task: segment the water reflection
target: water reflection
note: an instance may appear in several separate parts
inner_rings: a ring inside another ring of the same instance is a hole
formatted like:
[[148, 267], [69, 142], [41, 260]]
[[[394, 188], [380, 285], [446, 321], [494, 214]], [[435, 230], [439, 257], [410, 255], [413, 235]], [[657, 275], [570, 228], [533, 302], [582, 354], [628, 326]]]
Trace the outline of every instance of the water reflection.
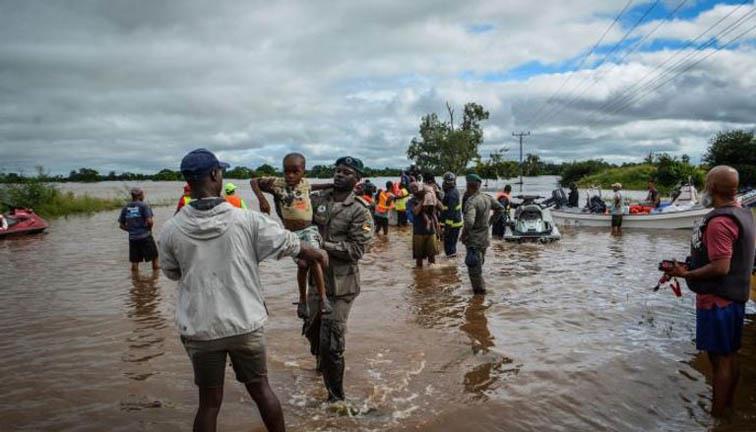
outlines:
[[462, 297], [455, 292], [463, 284], [455, 261], [447, 261], [432, 268], [418, 269], [413, 270], [414, 274], [414, 282], [407, 291], [415, 320], [421, 326], [429, 328], [445, 328], [457, 326], [463, 312]]
[[133, 330], [127, 339], [127, 352], [123, 360], [127, 363], [125, 375], [132, 380], [141, 381], [145, 380], [154, 374], [154, 370], [149, 366], [149, 361], [164, 354], [164, 338], [159, 330], [167, 325], [158, 310], [161, 300], [159, 284], [159, 272], [144, 274], [133, 272], [131, 276], [131, 287], [129, 291], [128, 311], [127, 315], [134, 325]]

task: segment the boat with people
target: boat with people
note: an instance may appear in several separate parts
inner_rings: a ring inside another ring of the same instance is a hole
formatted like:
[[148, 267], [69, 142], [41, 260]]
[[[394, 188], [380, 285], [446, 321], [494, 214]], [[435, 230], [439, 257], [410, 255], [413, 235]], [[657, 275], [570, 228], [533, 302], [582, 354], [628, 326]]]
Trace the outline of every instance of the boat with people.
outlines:
[[31, 209], [16, 208], [7, 213], [0, 215], [0, 239], [13, 236], [21, 235], [34, 234], [42, 232], [48, 228], [48, 223]]
[[[679, 186], [675, 192], [670, 202], [662, 203], [659, 208], [654, 209], [640, 205], [629, 206], [623, 217], [623, 228], [658, 229], [691, 229], [710, 209], [704, 208], [698, 201], [698, 194], [694, 186], [689, 184]], [[586, 206], [582, 208], [564, 207], [552, 210], [552, 216], [556, 224], [564, 226], [587, 227], [603, 227], [607, 228], [611, 226], [611, 217], [601, 196], [601, 189], [593, 187], [589, 191]]]

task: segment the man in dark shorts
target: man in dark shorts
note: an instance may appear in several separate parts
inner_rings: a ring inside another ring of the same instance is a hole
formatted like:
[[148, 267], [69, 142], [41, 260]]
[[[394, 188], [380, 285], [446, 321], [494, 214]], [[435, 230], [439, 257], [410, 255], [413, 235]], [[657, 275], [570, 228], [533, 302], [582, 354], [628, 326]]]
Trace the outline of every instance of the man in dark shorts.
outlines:
[[132, 188], [131, 193], [132, 201], [127, 204], [122, 210], [118, 220], [120, 229], [129, 232], [129, 259], [131, 263], [131, 270], [137, 272], [139, 262], [147, 262], [151, 261], [153, 270], [159, 270], [157, 248], [154, 240], [152, 236], [153, 218], [153, 214], [151, 208], [144, 201], [144, 191], [140, 188]]
[[612, 184], [613, 194], [611, 210], [611, 234], [614, 236], [622, 236], [622, 227], [624, 207], [624, 198], [621, 192], [622, 186], [619, 182]]
[[217, 418], [222, 403], [226, 360], [230, 358], [237, 380], [243, 384], [259, 409], [263, 421], [269, 431], [283, 431], [285, 427], [281, 406], [267, 379], [266, 354], [263, 326], [268, 315], [259, 274], [259, 263], [268, 258], [298, 257], [307, 263], [318, 263], [328, 268], [327, 255], [299, 240], [297, 235], [284, 229], [278, 222], [263, 214], [234, 207], [221, 196], [224, 169], [229, 166], [221, 162], [208, 150], [198, 149], [186, 155], [181, 164], [181, 171], [191, 187], [192, 201], [164, 225], [160, 235], [161, 263], [164, 274], [171, 280], [178, 280], [176, 319], [182, 342], [193, 366], [195, 383], [199, 389], [199, 405], [194, 422], [194, 431], [215, 431]]
[[740, 375], [737, 353], [741, 346], [745, 312], [745, 304], [749, 298], [756, 232], [750, 209], [741, 208], [736, 199], [739, 180], [737, 171], [727, 166], [716, 166], [708, 173], [706, 179], [706, 190], [701, 200], [705, 207], [714, 207], [694, 230], [691, 245], [690, 267], [677, 263], [669, 274], [685, 278], [689, 288], [696, 293], [696, 345], [699, 350], [706, 351], [712, 365], [713, 379], [713, 393], [711, 414], [718, 418], [733, 406], [735, 391]]

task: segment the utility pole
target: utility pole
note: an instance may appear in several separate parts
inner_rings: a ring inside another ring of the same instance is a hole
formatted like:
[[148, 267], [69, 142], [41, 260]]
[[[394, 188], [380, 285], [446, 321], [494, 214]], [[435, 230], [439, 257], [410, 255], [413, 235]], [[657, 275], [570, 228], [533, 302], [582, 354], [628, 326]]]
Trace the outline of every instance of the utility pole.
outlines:
[[519, 182], [520, 190], [521, 194], [523, 190], [523, 136], [530, 136], [530, 131], [527, 132], [521, 132], [517, 133], [513, 132], [511, 136], [519, 137], [520, 157], [520, 178]]

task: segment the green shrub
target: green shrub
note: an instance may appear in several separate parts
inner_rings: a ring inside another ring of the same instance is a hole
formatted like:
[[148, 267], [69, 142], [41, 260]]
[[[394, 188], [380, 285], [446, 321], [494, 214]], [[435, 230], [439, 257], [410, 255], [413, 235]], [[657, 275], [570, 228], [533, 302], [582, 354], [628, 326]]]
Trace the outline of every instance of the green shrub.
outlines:
[[22, 183], [0, 185], [0, 206], [4, 212], [11, 207], [31, 208], [42, 217], [55, 217], [80, 213], [92, 213], [97, 211], [117, 209], [124, 205], [125, 200], [114, 198], [109, 199], [93, 197], [86, 195], [76, 195], [72, 192], [62, 192], [53, 185], [39, 181], [30, 180]]

